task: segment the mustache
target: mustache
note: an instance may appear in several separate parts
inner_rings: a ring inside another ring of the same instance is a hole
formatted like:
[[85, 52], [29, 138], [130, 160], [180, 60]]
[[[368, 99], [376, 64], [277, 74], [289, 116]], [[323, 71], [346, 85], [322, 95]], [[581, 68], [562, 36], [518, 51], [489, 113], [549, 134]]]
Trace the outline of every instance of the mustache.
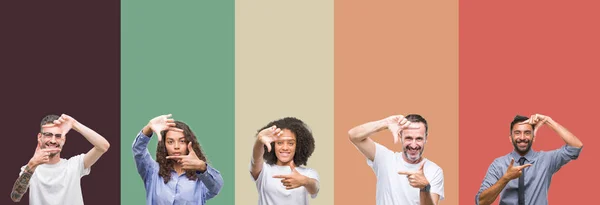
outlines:
[[404, 148], [407, 150], [421, 150], [422, 148], [422, 147], [418, 145], [414, 148], [413, 148], [409, 145], [408, 145]]
[[520, 143], [523, 142], [528, 143], [531, 141], [528, 139], [519, 139], [515, 140], [515, 143]]

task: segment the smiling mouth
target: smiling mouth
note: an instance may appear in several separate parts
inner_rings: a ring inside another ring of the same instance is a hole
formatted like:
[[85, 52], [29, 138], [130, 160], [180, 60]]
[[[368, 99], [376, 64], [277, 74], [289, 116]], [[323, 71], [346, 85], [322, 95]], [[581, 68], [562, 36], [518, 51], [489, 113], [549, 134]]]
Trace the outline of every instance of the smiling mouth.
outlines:
[[288, 157], [292, 154], [289, 152], [280, 152], [280, 156], [283, 157]]
[[51, 148], [60, 148], [59, 144], [47, 144], [44, 146]]

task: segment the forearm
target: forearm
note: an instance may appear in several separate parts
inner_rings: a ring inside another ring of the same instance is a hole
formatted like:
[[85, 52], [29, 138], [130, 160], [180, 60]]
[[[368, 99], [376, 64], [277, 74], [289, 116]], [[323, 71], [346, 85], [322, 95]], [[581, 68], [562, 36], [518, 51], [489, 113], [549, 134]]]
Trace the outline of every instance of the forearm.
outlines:
[[420, 191], [420, 204], [427, 205], [436, 205], [436, 203], [434, 203], [433, 199], [430, 192], [428, 192]]
[[11, 199], [15, 202], [19, 202], [23, 198], [22, 197], [26, 192], [29, 186], [29, 182], [31, 178], [32, 174], [32, 173], [29, 172], [27, 167], [26, 166], [25, 170], [14, 183], [11, 194]]
[[369, 122], [358, 126], [353, 128], [348, 132], [350, 140], [355, 144], [361, 142], [365, 140], [371, 135], [384, 129], [387, 129], [387, 122], [386, 124], [385, 119], [381, 120]]
[[503, 177], [502, 177], [493, 185], [487, 189], [482, 192], [479, 197], [479, 205], [488, 205], [493, 203], [497, 198], [509, 181]]
[[555, 121], [551, 119], [549, 119], [546, 123], [548, 124], [550, 128], [554, 130], [564, 141], [568, 146], [574, 147], [581, 148], [583, 145], [581, 141], [575, 136], [565, 128]]
[[149, 123], [148, 125], [147, 125], [142, 129], [142, 133], [146, 136], [151, 137], [153, 133], [152, 129], [151, 128]]
[[307, 177], [306, 184], [305, 182], [304, 186], [308, 192], [312, 195], [317, 194], [319, 190], [318, 189], [318, 181], [315, 179]]
[[73, 129], [75, 130], [85, 137], [94, 147], [94, 148], [103, 153], [107, 151], [109, 149], [110, 145], [108, 141], [103, 137], [99, 134], [93, 130], [78, 122], [74, 122], [76, 123], [73, 123]]
[[262, 169], [263, 163], [264, 148], [264, 144], [257, 138], [255, 141], [253, 148], [252, 158], [251, 169], [251, 173], [255, 180], [258, 176]]
[[208, 190], [209, 199], [217, 195], [220, 191], [222, 187], [224, 182], [223, 181], [221, 174], [213, 168], [209, 166], [207, 166], [206, 171], [198, 176], [200, 180], [205, 186]]

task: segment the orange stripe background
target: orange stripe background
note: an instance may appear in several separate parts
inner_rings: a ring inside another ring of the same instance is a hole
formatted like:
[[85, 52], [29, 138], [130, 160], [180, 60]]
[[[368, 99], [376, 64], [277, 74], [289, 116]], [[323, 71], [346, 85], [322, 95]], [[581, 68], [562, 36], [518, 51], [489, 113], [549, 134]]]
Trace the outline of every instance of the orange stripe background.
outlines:
[[[458, 1], [452, 1], [401, 1], [345, 1], [335, 0], [334, 51], [335, 74], [334, 85], [334, 129], [335, 138], [334, 163], [335, 167], [334, 198], [336, 204], [375, 204], [375, 176], [364, 158], [348, 139], [347, 132], [352, 127], [369, 121], [378, 120], [390, 115], [416, 113], [423, 115], [429, 121], [430, 133], [424, 156], [435, 162], [444, 170], [446, 199], [443, 204], [458, 204]], [[373, 136], [374, 140], [395, 151], [401, 151], [401, 147], [394, 144], [390, 133], [386, 131]]]

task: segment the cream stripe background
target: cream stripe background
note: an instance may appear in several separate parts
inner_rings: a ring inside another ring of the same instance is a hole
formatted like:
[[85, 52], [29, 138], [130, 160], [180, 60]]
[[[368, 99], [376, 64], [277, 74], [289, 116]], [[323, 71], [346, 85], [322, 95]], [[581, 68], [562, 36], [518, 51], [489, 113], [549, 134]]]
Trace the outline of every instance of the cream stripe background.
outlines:
[[333, 205], [333, 30], [333, 0], [320, 0], [318, 1], [236, 1], [235, 34], [235, 139], [235, 196], [236, 204], [255, 204], [258, 200], [256, 187], [249, 174], [249, 164], [256, 131], [270, 121], [288, 116], [298, 117], [310, 126], [315, 137], [316, 149], [308, 163], [308, 167], [316, 169], [320, 176], [320, 192], [317, 198], [310, 201], [311, 205]]

